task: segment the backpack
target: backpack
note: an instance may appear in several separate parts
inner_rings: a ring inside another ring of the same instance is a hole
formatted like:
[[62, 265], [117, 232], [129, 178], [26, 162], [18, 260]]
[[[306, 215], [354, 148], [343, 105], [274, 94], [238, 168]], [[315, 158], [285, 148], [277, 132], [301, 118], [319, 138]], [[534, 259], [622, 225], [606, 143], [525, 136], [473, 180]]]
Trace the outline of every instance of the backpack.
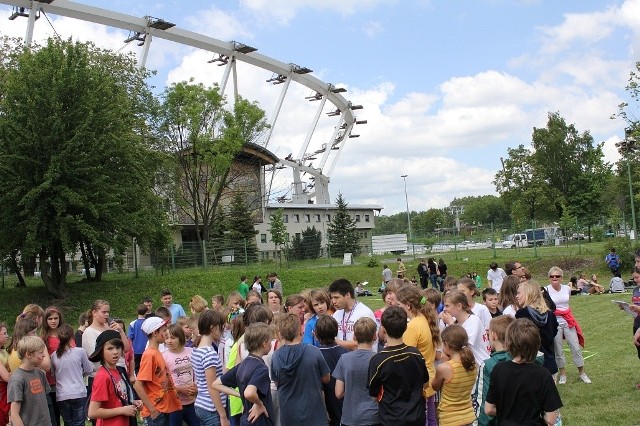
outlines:
[[618, 268], [619, 266], [619, 256], [616, 254], [610, 254], [606, 257], [608, 257], [608, 266], [611, 268]]

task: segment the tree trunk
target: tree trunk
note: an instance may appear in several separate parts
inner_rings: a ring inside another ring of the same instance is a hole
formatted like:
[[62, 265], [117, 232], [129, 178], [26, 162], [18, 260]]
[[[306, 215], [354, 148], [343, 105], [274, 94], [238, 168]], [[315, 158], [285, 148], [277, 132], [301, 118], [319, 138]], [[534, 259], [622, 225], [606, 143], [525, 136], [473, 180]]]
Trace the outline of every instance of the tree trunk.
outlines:
[[36, 260], [36, 256], [23, 256], [22, 258], [22, 262], [24, 274], [24, 276], [28, 276], [33, 277], [35, 272]]
[[80, 248], [82, 256], [82, 261], [84, 266], [85, 276], [87, 280], [87, 281], [91, 281], [90, 269], [90, 265], [89, 258], [87, 252], [87, 248], [89, 247], [86, 247], [83, 239], [80, 239]]
[[41, 277], [49, 293], [56, 298], [62, 298], [64, 293], [67, 271], [65, 254], [61, 241], [53, 241], [49, 248], [43, 246], [40, 252], [40, 261]]
[[18, 264], [17, 259], [18, 250], [13, 250], [10, 255], [10, 260], [11, 266], [14, 270], [16, 274], [17, 280], [18, 278], [18, 283], [16, 287], [26, 287], [26, 283], [23, 276], [20, 271], [20, 268]]

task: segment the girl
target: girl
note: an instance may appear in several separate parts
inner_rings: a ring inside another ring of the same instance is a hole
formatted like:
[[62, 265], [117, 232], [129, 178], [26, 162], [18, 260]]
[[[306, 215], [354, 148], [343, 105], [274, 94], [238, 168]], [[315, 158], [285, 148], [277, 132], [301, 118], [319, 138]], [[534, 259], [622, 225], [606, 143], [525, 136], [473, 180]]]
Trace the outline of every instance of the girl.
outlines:
[[327, 291], [323, 289], [312, 289], [309, 294], [309, 298], [307, 302], [307, 309], [315, 314], [308, 319], [305, 325], [303, 337], [303, 344], [312, 344], [318, 348], [320, 344], [315, 337], [314, 334], [316, 323], [319, 317], [327, 314], [332, 315], [331, 302], [330, 297]]
[[475, 282], [470, 278], [460, 278], [457, 287], [458, 290], [464, 293], [467, 298], [468, 304], [474, 314], [482, 321], [484, 328], [488, 331], [491, 318], [491, 314], [485, 305], [476, 302], [472, 299], [479, 295]]
[[387, 283], [382, 293], [382, 298], [384, 302], [384, 306], [374, 312], [374, 316], [376, 320], [378, 327], [378, 352], [384, 348], [386, 336], [380, 328], [381, 320], [382, 315], [388, 307], [393, 306], [397, 304], [396, 292], [400, 286], [396, 280], [397, 279], [393, 279]]
[[472, 404], [471, 395], [476, 376], [476, 365], [473, 354], [469, 347], [469, 341], [465, 329], [461, 326], [453, 324], [444, 329], [441, 336], [443, 344], [444, 353], [449, 357], [448, 361], [438, 365], [435, 377], [432, 382], [432, 388], [436, 391], [442, 390], [438, 407], [439, 421], [440, 426], [456, 426], [472, 424], [476, 418]]
[[142, 401], [138, 400], [134, 393], [126, 373], [122, 367], [116, 366], [123, 354], [124, 344], [119, 333], [111, 329], [107, 329], [98, 336], [95, 341], [95, 349], [89, 357], [90, 361], [99, 363], [99, 367], [92, 382], [91, 396], [87, 415], [92, 419], [97, 419], [97, 426], [125, 426], [137, 424], [136, 417], [138, 412], [142, 407]]
[[274, 314], [280, 313], [282, 310], [282, 295], [279, 290], [275, 289], [269, 289], [267, 293], [267, 304], [268, 306]]
[[246, 305], [253, 304], [262, 304], [263, 302], [262, 298], [260, 293], [254, 290], [250, 290], [247, 295], [246, 304]]
[[191, 298], [189, 305], [192, 316], [198, 317], [204, 310], [208, 309], [208, 303], [201, 295], [196, 295]]
[[252, 290], [256, 291], [261, 296], [262, 292], [266, 291], [262, 283], [262, 279], [260, 275], [256, 275], [254, 278], [254, 282], [252, 286]]
[[[396, 292], [397, 304], [406, 311], [409, 321], [407, 328], [403, 335], [403, 341], [406, 345], [417, 347], [424, 359], [431, 380], [435, 377], [435, 369], [436, 349], [440, 342], [440, 332], [437, 323], [437, 317], [435, 312], [429, 304], [423, 303], [423, 298], [418, 288], [411, 286], [403, 286]], [[427, 425], [432, 426], [437, 425], [435, 412], [435, 390], [431, 387], [427, 387], [423, 393], [426, 399]]]
[[31, 319], [36, 321], [38, 329], [40, 332], [43, 323], [44, 311], [39, 305], [35, 304], [27, 304], [20, 315], [16, 318], [16, 322], [21, 319]]
[[554, 351], [559, 375], [558, 380], [558, 384], [565, 384], [567, 379], [566, 374], [566, 360], [563, 349], [564, 339], [568, 343], [572, 356], [574, 365], [578, 368], [579, 376], [582, 381], [587, 384], [591, 383], [590, 379], [586, 374], [584, 370], [584, 361], [580, 347], [584, 345], [584, 338], [582, 331], [569, 306], [570, 290], [569, 286], [562, 284], [563, 270], [555, 266], [550, 269], [548, 274], [550, 283], [546, 288], [548, 294], [555, 305], [554, 313], [558, 323], [558, 330], [554, 342]]
[[7, 386], [10, 376], [8, 362], [9, 355], [6, 348], [8, 341], [8, 329], [6, 323], [0, 323], [0, 426], [6, 426], [9, 421], [9, 415], [10, 405], [7, 400]]
[[[61, 312], [56, 306], [50, 306], [44, 311], [44, 315], [42, 339], [44, 340], [49, 356], [50, 356], [58, 349], [60, 342], [58, 336], [58, 329], [63, 323], [63, 317]], [[56, 398], [56, 380], [54, 375], [50, 371], [46, 373], [46, 377], [51, 389], [49, 396], [51, 400], [53, 412], [52, 422], [58, 426], [60, 425], [59, 420], [61, 415]]]
[[182, 405], [182, 409], [169, 415], [170, 426], [181, 426], [184, 422], [190, 426], [201, 426], [198, 417], [196, 416], [194, 403], [196, 398], [197, 388], [193, 380], [193, 373], [191, 360], [192, 348], [185, 347], [186, 337], [181, 326], [177, 324], [173, 324], [168, 327], [168, 332], [165, 343], [168, 350], [163, 353], [163, 357], [170, 372], [179, 398]]
[[[241, 314], [232, 320], [230, 327], [231, 335], [225, 342], [225, 353], [223, 365], [223, 372], [226, 372], [233, 368], [236, 364], [237, 355], [239, 351], [239, 339], [243, 336], [245, 327], [244, 314]], [[241, 399], [230, 394], [228, 400], [231, 425], [234, 426], [238, 425], [241, 417], [243, 408]]]
[[305, 318], [306, 308], [306, 300], [302, 295], [298, 294], [294, 294], [287, 297], [285, 301], [285, 311], [288, 313], [292, 313], [296, 315], [299, 319], [301, 324], [301, 333], [303, 330], [303, 326]]
[[196, 348], [192, 350], [191, 362], [197, 387], [197, 396], [195, 402], [195, 411], [201, 425], [205, 426], [230, 425], [226, 412], [226, 395], [214, 390], [212, 386], [217, 377], [222, 376], [222, 366], [217, 352], [213, 347], [213, 343], [221, 338], [225, 322], [223, 315], [219, 311], [208, 310], [203, 312], [198, 321], [199, 335], [194, 343]]
[[71, 326], [64, 324], [57, 329], [58, 346], [51, 356], [52, 366], [52, 372], [55, 376], [56, 382], [56, 394], [58, 407], [63, 419], [65, 426], [85, 426], [84, 410], [85, 409], [87, 392], [83, 377], [93, 372], [93, 366], [89, 360], [85, 351], [81, 348], [75, 347], [74, 332]]
[[239, 292], [235, 291], [231, 292], [227, 298], [227, 305], [231, 310], [230, 319], [236, 318], [234, 317], [241, 314], [245, 312], [244, 311], [245, 302], [243, 298]]
[[[14, 327], [13, 334], [9, 348], [9, 357], [8, 359], [9, 371], [15, 371], [20, 365], [21, 361], [18, 356], [17, 345], [21, 338], [27, 336], [33, 336], [37, 335], [38, 325], [35, 319], [24, 318], [26, 319], [19, 319]], [[46, 371], [49, 371], [51, 367], [51, 363], [50, 356], [46, 352], [45, 358], [40, 368]]]
[[476, 363], [480, 369], [485, 360], [489, 358], [489, 343], [487, 334], [484, 327], [478, 317], [473, 314], [468, 304], [467, 298], [465, 294], [456, 290], [452, 290], [444, 296], [444, 311], [440, 314], [447, 327], [456, 322], [464, 328], [467, 333], [470, 348], [475, 358]]
[[515, 318], [526, 318], [532, 321], [538, 328], [540, 332], [541, 344], [539, 349], [544, 355], [544, 367], [548, 369], [552, 375], [556, 375], [558, 368], [555, 360], [554, 345], [554, 340], [558, 327], [558, 323], [554, 314], [548, 308], [544, 300], [538, 283], [534, 281], [522, 282], [518, 287], [517, 298], [520, 308], [516, 313]]
[[498, 304], [503, 310], [503, 315], [507, 315], [515, 318], [515, 313], [518, 309], [518, 305], [516, 297], [517, 295], [517, 290], [521, 280], [516, 275], [510, 275], [505, 278], [502, 284], [498, 298]]

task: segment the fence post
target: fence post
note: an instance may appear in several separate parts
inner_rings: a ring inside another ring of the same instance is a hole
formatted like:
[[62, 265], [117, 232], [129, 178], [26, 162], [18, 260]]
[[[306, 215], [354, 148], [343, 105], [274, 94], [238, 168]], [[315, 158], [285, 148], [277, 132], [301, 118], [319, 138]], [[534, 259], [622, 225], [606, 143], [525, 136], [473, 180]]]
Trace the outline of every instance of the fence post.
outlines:
[[537, 242], [535, 237], [536, 235], [536, 223], [535, 219], [533, 220], [532, 221], [532, 229], [533, 229], [532, 233], [534, 248], [534, 258], [537, 258]]
[[495, 240], [495, 236], [494, 223], [492, 222], [491, 224], [492, 240], [493, 258], [496, 259], [497, 257]]
[[170, 248], [170, 252], [172, 269], [175, 271], [176, 268], [175, 263], [175, 248], [173, 243], [171, 243]]
[[578, 242], [578, 254], [581, 254], [581, 242], [579, 228], [578, 218], [576, 216], [576, 235]]
[[243, 240], [244, 246], [245, 264], [248, 264], [248, 255], [247, 240], [245, 237]]

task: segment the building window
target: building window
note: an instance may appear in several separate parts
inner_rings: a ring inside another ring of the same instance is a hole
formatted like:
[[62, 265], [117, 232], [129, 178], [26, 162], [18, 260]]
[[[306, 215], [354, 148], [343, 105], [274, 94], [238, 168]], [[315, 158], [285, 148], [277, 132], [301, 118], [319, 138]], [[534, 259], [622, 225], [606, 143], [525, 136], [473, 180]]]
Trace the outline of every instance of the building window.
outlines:
[[285, 241], [288, 242], [290, 241], [290, 235], [291, 234], [287, 233], [285, 235]]
[[307, 223], [311, 222], [311, 219], [310, 214], [305, 214], [305, 222]]
[[288, 216], [289, 215], [285, 214], [283, 216], [283, 223], [288, 223]]
[[355, 216], [355, 220], [356, 222], [360, 222], [361, 220], [361, 215], [357, 214]]
[[364, 215], [365, 222], [370, 222], [370, 215], [366, 214], [367, 215]]
[[295, 223], [299, 223], [300, 221], [300, 219], [299, 214], [295, 214], [293, 215], [294, 217], [294, 221]]
[[331, 222], [331, 215], [329, 214], [325, 215], [327, 216], [327, 222]]
[[319, 214], [315, 214], [315, 222], [318, 223], [321, 221], [321, 215]]
[[260, 239], [261, 243], [267, 243], [267, 235], [265, 234], [260, 234]]
[[296, 239], [300, 239], [301, 237], [301, 233], [295, 233], [295, 235]]
[[368, 238], [368, 233], [366, 232], [364, 232], [364, 238]]

